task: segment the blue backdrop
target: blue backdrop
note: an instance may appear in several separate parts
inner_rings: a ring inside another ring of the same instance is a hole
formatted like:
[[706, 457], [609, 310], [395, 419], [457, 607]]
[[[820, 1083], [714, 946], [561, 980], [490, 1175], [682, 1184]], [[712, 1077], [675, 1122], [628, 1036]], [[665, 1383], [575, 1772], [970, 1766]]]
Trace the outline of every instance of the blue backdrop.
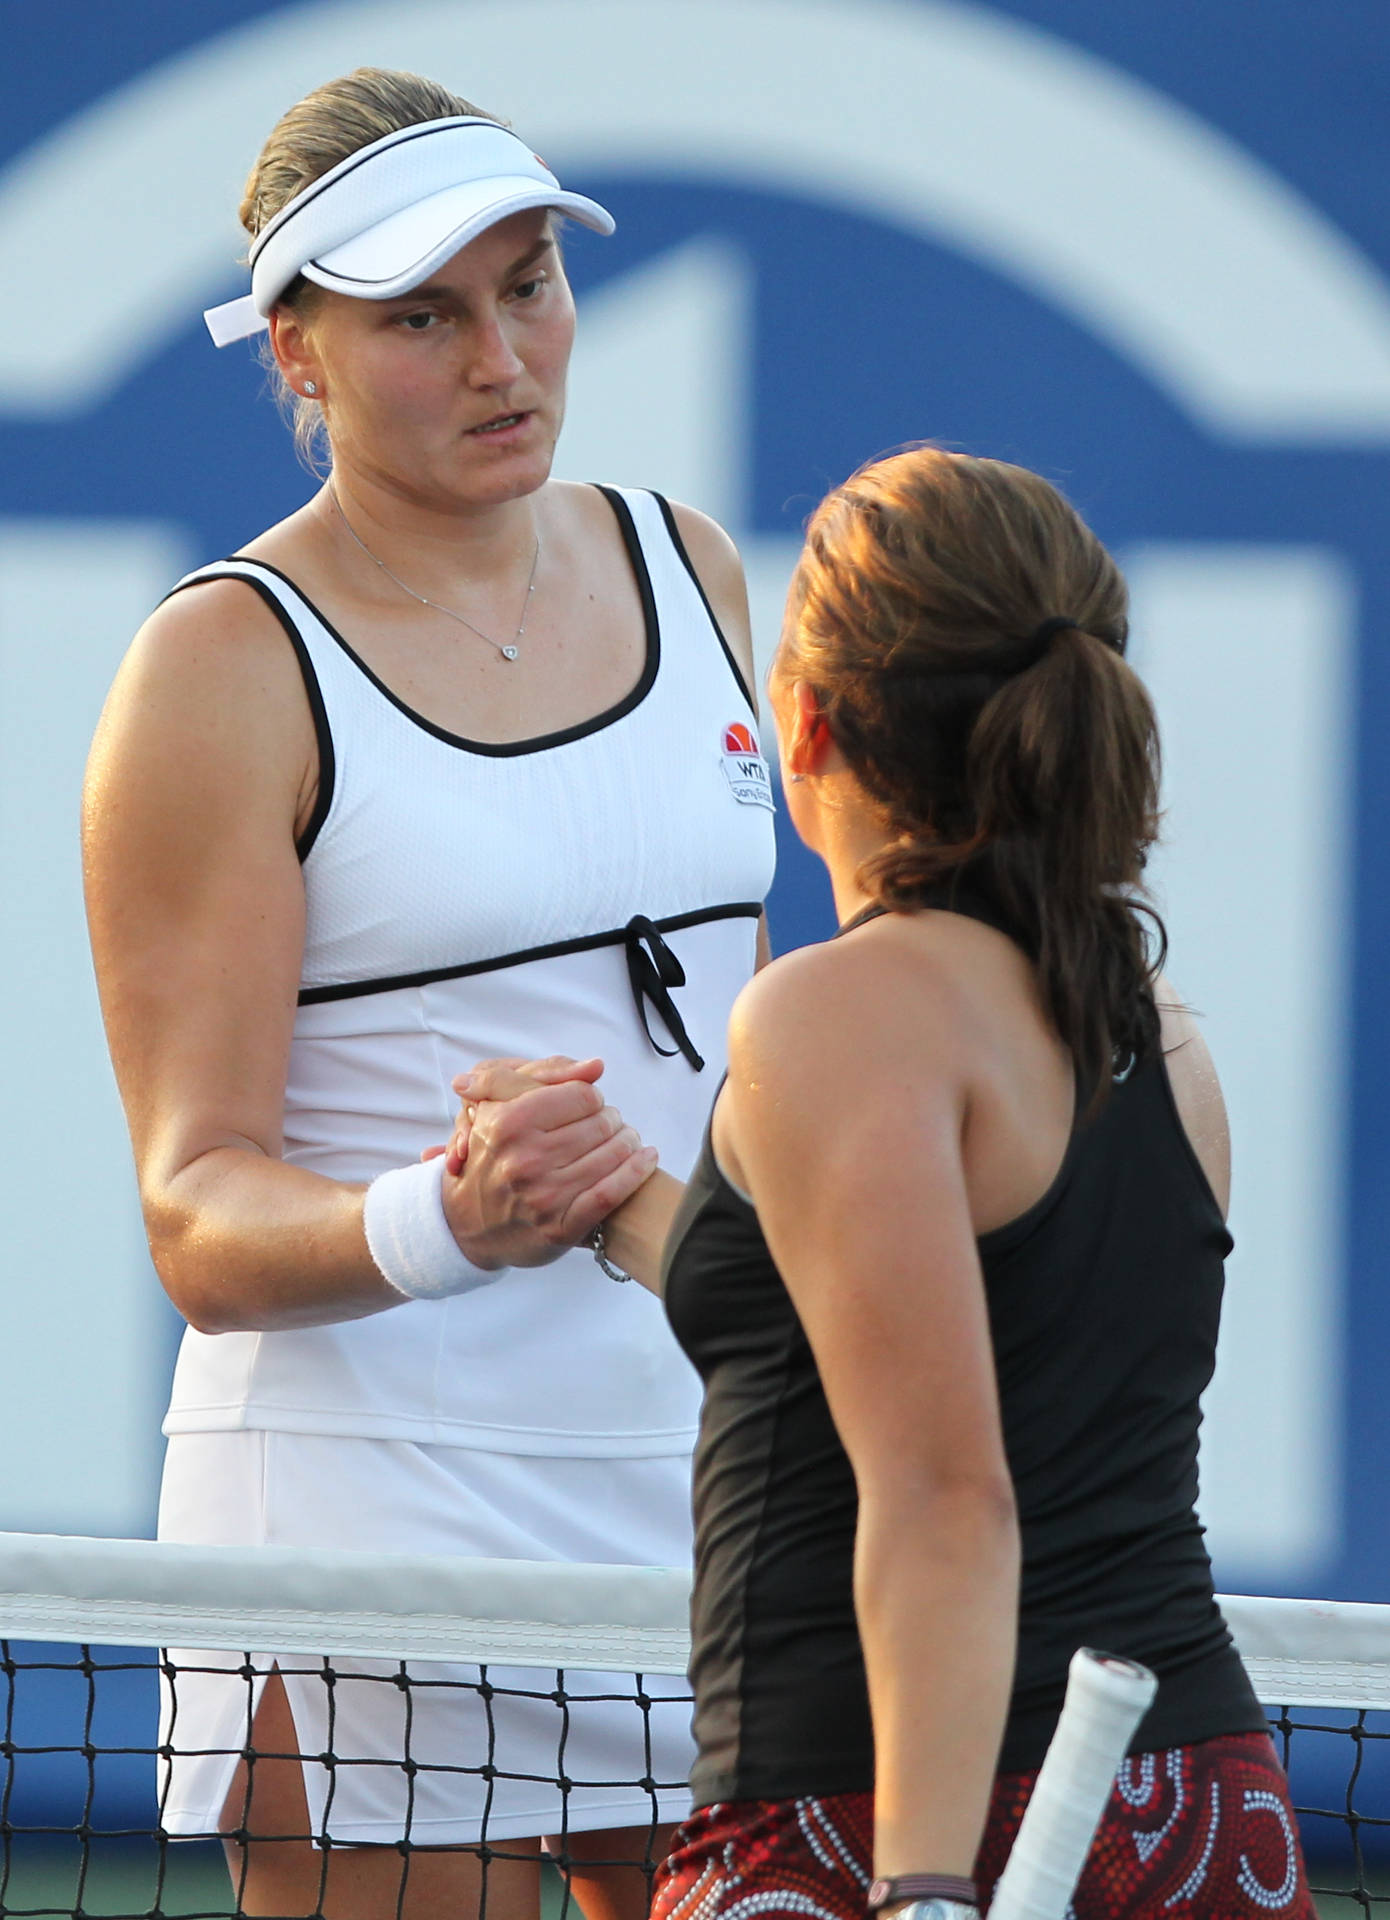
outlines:
[[[1349, 1143], [1335, 1160], [1336, 1363], [1306, 1390], [1335, 1397], [1331, 1479], [1320, 1484], [1331, 1522], [1325, 1545], [1293, 1571], [1263, 1570], [1263, 1584], [1390, 1599], [1390, 1545], [1380, 1491], [1390, 1478], [1390, 1409], [1380, 1381], [1390, 1340], [1389, 1011], [1382, 984], [1390, 941], [1384, 737], [1390, 720], [1390, 548], [1385, 536], [1390, 426], [1243, 435], [1215, 430], [1062, 300], [1048, 301], [981, 250], [920, 232], [857, 201], [731, 172], [712, 151], [707, 164], [595, 159], [578, 182], [619, 214], [619, 234], [607, 245], [576, 235], [570, 267], [583, 297], [714, 231], [749, 264], [744, 469], [739, 476], [741, 532], [776, 553], [827, 486], [871, 453], [919, 435], [1020, 461], [1059, 478], [1108, 542], [1125, 551], [1165, 542], [1324, 550], [1340, 557], [1355, 588], [1349, 829], [1326, 860], [1350, 865], [1347, 978], [1336, 1016], [1349, 1040], [1324, 1123]], [[1231, 141], [1310, 204], [1361, 256], [1356, 273], [1390, 277], [1390, 73], [1384, 0], [1342, 0], [1332, 9], [1297, 0], [1164, 0], [1018, 0], [954, 13], [1033, 28], [1138, 80]], [[224, 553], [303, 500], [307, 486], [249, 355], [212, 352], [195, 309], [238, 288], [228, 226], [225, 273], [187, 304], [185, 323], [112, 385], [73, 408], [0, 398], [0, 513], [13, 543], [29, 524], [119, 526], [124, 515], [177, 530], [187, 561]], [[54, 134], [93, 125], [124, 86], [230, 28], [334, 13], [225, 0], [146, 0], [126, 9], [73, 0], [61, 9], [27, 8], [7, 22], [7, 112], [0, 129], [0, 210]], [[825, 932], [827, 891], [803, 854], [786, 844], [771, 917], [781, 947]], [[65, 324], [49, 304], [95, 296], [68, 268], [10, 283], [11, 339]], [[132, 211], [131, 248], [140, 245], [139, 208], [158, 208], [168, 182], [146, 166], [117, 181], [113, 204]], [[816, 8], [784, 7], [788, 66], [817, 61]], [[630, 15], [666, 88], [681, 82], [660, 60], [665, 6], [651, 0]], [[40, 1326], [22, 1367], [67, 1394], [60, 1356]], [[501, 106], [527, 128], [528, 73], [543, 51], [527, 44]], [[1256, 823], [1251, 861], [1290, 830], [1276, 806]], [[144, 1377], [131, 1389], [136, 1421], [154, 1430], [159, 1394]], [[870, 130], [890, 171], [907, 130], [892, 120]], [[933, 11], [905, 0], [877, 11], [897, 29]], [[980, 121], [981, 149], [1017, 142], [1017, 126]], [[73, 246], [58, 219], [49, 234], [55, 262]], [[31, 1278], [19, 1270], [8, 1277], [16, 1300]], [[1233, 793], [1248, 773], [1238, 760], [1228, 768]], [[439, 76], [470, 90], [453, 61]], [[265, 122], [284, 104], [272, 85]], [[42, 1474], [39, 1446], [22, 1469]], [[20, 1478], [19, 1441], [5, 1455]], [[167, 168], [182, 165], [172, 132]], [[360, 57], [380, 57], [368, 34]]]

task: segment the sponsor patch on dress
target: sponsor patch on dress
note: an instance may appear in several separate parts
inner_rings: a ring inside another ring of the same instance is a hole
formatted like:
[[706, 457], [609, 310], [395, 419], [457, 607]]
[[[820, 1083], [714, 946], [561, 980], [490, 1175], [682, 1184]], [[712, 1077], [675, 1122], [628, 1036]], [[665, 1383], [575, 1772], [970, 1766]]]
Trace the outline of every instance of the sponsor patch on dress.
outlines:
[[724, 773], [735, 799], [742, 804], [774, 809], [774, 801], [768, 765], [760, 753], [757, 738], [751, 727], [737, 720], [724, 728], [722, 743], [722, 761]]

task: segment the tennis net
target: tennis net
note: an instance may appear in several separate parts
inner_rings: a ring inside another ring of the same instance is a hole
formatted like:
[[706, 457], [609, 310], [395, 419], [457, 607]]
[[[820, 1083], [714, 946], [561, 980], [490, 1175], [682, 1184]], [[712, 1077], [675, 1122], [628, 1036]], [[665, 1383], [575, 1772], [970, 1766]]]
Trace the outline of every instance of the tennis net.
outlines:
[[[477, 1862], [483, 1906], [498, 1872], [535, 1872], [530, 1835], [553, 1834], [548, 1897], [563, 1910], [597, 1865], [650, 1880], [668, 1824], [682, 1811], [688, 1577], [683, 1571], [0, 1535], [0, 1677], [3, 1681], [0, 1799], [0, 1916], [80, 1915], [221, 1916], [242, 1913], [248, 1860], [293, 1840], [315, 1865], [303, 1913], [328, 1904], [331, 1872], [359, 1870], [353, 1849], [375, 1839], [400, 1855], [393, 1905], [410, 1915], [412, 1858], [422, 1848], [456, 1847]], [[1322, 1920], [1390, 1912], [1390, 1606], [1226, 1597], [1222, 1602], [1289, 1771]], [[257, 1777], [292, 1752], [308, 1793], [298, 1826], [261, 1827]], [[246, 1759], [252, 1715], [270, 1670], [278, 1670], [293, 1708], [292, 1733]], [[213, 1837], [220, 1823], [249, 1844], [233, 1848], [231, 1874]], [[610, 1855], [591, 1837], [619, 1827], [626, 1838]]]
[[[667, 1570], [0, 1535], [0, 1673], [4, 1685], [0, 1799], [0, 1915], [222, 1915], [267, 1909], [265, 1873], [281, 1899], [290, 1874], [296, 1914], [334, 1908], [333, 1880], [362, 1875], [361, 1845], [384, 1842], [400, 1859], [384, 1872], [384, 1910], [412, 1914], [422, 1849], [453, 1848], [475, 1860], [481, 1908], [500, 1874], [536, 1875], [534, 1835], [549, 1836], [551, 1894], [565, 1911], [573, 1884], [602, 1869], [644, 1893], [664, 1849], [665, 1829], [686, 1810], [689, 1702], [683, 1685], [689, 1574]], [[280, 1677], [293, 1717], [250, 1733], [272, 1670]], [[283, 1801], [287, 1759], [302, 1790], [298, 1808]], [[215, 1837], [220, 1827], [234, 1836], [230, 1875]]]

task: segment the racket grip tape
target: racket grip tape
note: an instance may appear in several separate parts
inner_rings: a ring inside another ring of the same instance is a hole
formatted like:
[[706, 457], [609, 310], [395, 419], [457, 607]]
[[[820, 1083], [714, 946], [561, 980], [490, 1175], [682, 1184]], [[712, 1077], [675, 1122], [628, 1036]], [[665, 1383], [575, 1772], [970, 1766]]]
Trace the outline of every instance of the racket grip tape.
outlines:
[[989, 1920], [1063, 1920], [1132, 1736], [1152, 1700], [1158, 1684], [1153, 1674], [1137, 1663], [1083, 1648], [1072, 1657], [1063, 1708], [1008, 1860], [989, 1909]]

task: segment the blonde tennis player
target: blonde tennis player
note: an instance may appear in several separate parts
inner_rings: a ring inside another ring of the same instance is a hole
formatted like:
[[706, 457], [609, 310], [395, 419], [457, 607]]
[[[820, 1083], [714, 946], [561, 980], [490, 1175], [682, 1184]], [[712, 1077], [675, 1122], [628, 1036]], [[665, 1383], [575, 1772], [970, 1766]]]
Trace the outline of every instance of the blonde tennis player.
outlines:
[[[219, 344], [264, 330], [302, 437], [321, 441], [329, 477], [300, 511], [184, 581], [148, 622], [119, 674], [94, 749], [86, 816], [90, 914], [100, 984], [158, 1271], [188, 1325], [173, 1387], [160, 1533], [177, 1541], [324, 1545], [546, 1560], [685, 1563], [698, 1383], [648, 1294], [612, 1283], [580, 1240], [652, 1170], [692, 1165], [733, 999], [749, 976], [773, 857], [769, 784], [757, 750], [744, 589], [732, 544], [712, 522], [650, 494], [552, 481], [574, 322], [556, 220], [611, 230], [605, 209], [562, 186], [522, 138], [465, 100], [416, 76], [365, 69], [313, 92], [281, 119], [252, 171], [241, 213], [251, 240], [252, 292], [207, 316]], [[565, 1718], [539, 1675], [430, 1668], [403, 1690], [389, 1664], [335, 1661], [331, 1694], [313, 1661], [276, 1659], [250, 1688], [224, 1657], [175, 1654], [165, 1708], [164, 1827], [225, 1834], [246, 1913], [361, 1918], [469, 1914], [485, 1895], [492, 1920], [535, 1913], [541, 1839], [556, 1836], [590, 1920], [638, 1920], [648, 1893], [638, 1864], [688, 1805], [688, 1702], [642, 1712], [595, 1698], [632, 1682], [576, 1675]], [[481, 1054], [550, 1052], [601, 1056], [630, 1127], [584, 1077], [536, 1091], [483, 1131], [461, 1175], [419, 1155], [450, 1124], [453, 1074]]]

